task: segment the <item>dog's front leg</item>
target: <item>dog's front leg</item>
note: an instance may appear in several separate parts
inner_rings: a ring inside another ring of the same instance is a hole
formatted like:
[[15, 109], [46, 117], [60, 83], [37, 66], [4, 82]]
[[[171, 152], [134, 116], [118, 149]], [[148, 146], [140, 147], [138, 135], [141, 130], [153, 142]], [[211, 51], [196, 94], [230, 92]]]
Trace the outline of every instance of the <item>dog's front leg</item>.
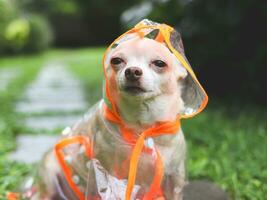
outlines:
[[185, 184], [185, 170], [186, 148], [186, 144], [183, 135], [182, 131], [177, 137], [173, 139], [174, 143], [170, 143], [170, 151], [162, 151], [162, 156], [163, 156], [165, 172], [163, 182], [162, 184], [164, 193], [166, 200], [182, 200], [182, 191]]
[[182, 191], [184, 184], [184, 179], [176, 175], [170, 175], [166, 178], [168, 179], [165, 184], [166, 184], [165, 188], [165, 194], [166, 200], [182, 200]]
[[182, 162], [177, 168], [174, 172], [173, 170], [170, 174], [165, 174], [165, 178], [163, 184], [164, 192], [166, 200], [182, 200], [182, 191], [185, 184], [185, 175], [184, 162]]

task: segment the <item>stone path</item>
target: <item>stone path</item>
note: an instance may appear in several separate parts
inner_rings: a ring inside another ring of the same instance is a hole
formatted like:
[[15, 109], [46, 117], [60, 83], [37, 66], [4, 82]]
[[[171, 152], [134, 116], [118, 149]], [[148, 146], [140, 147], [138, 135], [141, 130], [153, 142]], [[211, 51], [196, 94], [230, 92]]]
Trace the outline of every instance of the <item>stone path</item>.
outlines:
[[60, 135], [48, 136], [44, 133], [50, 132], [51, 133], [60, 133], [59, 129], [62, 129], [67, 126], [72, 126], [82, 115], [85, 112], [88, 105], [85, 100], [80, 82], [76, 79], [73, 76], [62, 64], [53, 62], [44, 67], [34, 81], [28, 86], [22, 99], [17, 103], [16, 110], [26, 116], [25, 122], [25, 126], [38, 134], [36, 135], [21, 135], [17, 138], [18, 146], [17, 150], [10, 155], [10, 158], [21, 162], [32, 163], [39, 161], [42, 157], [42, 155], [47, 149], [51, 148]]
[[61, 111], [68, 112], [79, 111], [83, 111], [87, 106], [82, 92], [80, 82], [73, 77], [64, 67], [58, 63], [51, 63], [43, 68], [43, 69], [39, 74], [37, 78], [28, 88], [25, 95], [24, 100], [19, 102], [17, 106], [17, 111], [25, 113], [31, 113], [50, 112], [48, 111], [56, 112]]
[[11, 154], [10, 154], [9, 158], [16, 161], [21, 162], [28, 164], [34, 163], [40, 160], [41, 159], [43, 154], [57, 141], [59, 137], [57, 136], [52, 136], [40, 135], [36, 136], [30, 135], [19, 135], [17, 138], [17, 150]]
[[28, 117], [26, 120], [26, 125], [31, 128], [36, 130], [40, 130], [52, 131], [56, 129], [57, 128], [64, 128], [64, 127], [73, 125], [81, 116], [82, 115], [69, 115], [61, 116], [63, 115], [59, 115], [55, 116], [44, 116], [32, 117]]
[[0, 69], [0, 92], [5, 91], [10, 83], [14, 78], [18, 76], [19, 72], [17, 69], [11, 68], [2, 68], [4, 69]]

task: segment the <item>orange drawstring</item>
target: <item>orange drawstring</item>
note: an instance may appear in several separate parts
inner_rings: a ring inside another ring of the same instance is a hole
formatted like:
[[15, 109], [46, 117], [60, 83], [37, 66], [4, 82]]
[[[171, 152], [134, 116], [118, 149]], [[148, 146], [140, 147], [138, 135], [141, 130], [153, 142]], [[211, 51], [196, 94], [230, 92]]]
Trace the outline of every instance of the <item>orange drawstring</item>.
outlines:
[[67, 138], [61, 140], [60, 142], [55, 145], [54, 149], [55, 155], [60, 165], [62, 170], [63, 170], [66, 177], [66, 179], [69, 185], [74, 192], [80, 200], [85, 200], [84, 194], [80, 190], [73, 181], [72, 178], [72, 171], [68, 166], [64, 158], [63, 151], [64, 147], [68, 146], [68, 145], [76, 143], [79, 144], [83, 145], [85, 148], [85, 154], [86, 154], [88, 158], [92, 159], [93, 157], [92, 143], [91, 142], [89, 138], [85, 136], [77, 136], [73, 137]]
[[160, 187], [163, 177], [164, 171], [164, 167], [160, 154], [157, 149], [156, 154], [157, 152], [156, 166], [155, 175], [151, 186], [149, 191], [143, 198], [143, 200], [151, 200], [153, 197], [158, 196], [163, 196], [162, 191]]
[[[109, 120], [116, 123], [120, 126], [120, 130], [122, 131], [122, 136], [127, 138], [127, 141], [135, 141], [135, 145], [131, 155], [129, 171], [128, 177], [128, 181], [125, 198], [126, 200], [130, 200], [136, 177], [139, 158], [144, 146], [144, 142], [147, 137], [151, 137], [158, 136], [165, 134], [176, 134], [180, 127], [180, 120], [179, 116], [175, 121], [171, 122], [163, 122], [159, 123], [143, 132], [136, 141], [135, 137], [134, 139], [134, 134], [128, 129], [126, 129], [124, 124], [122, 120], [118, 117], [119, 115], [113, 113], [104, 103], [104, 116]], [[145, 196], [144, 199], [152, 199], [160, 189], [161, 182], [163, 177], [164, 169], [163, 163], [161, 159], [160, 153], [156, 150], [157, 155], [156, 162], [156, 170], [154, 178], [149, 191]]]
[[19, 193], [12, 192], [8, 192], [6, 195], [7, 200], [19, 200], [21, 196]]

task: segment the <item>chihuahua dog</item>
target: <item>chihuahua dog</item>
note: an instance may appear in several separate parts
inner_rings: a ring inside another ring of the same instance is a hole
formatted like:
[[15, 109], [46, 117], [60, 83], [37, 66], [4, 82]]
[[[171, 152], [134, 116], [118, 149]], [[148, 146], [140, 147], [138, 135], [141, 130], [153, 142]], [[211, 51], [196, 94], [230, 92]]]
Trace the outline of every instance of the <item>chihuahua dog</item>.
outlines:
[[[187, 109], [185, 100], [188, 95], [182, 94], [187, 88], [189, 73], [176, 56], [166, 44], [144, 36], [140, 36], [140, 33], [131, 33], [129, 38], [113, 46], [104, 60], [106, 81], [108, 85], [109, 98], [112, 98], [112, 104], [116, 109], [123, 126], [130, 130], [131, 138], [139, 138], [141, 133], [161, 122], [172, 122]], [[105, 109], [106, 101], [100, 100], [81, 121], [68, 130], [67, 138], [82, 136], [91, 140], [89, 149], [93, 151], [93, 156], [86, 159], [80, 157], [81, 149], [72, 144], [61, 151], [69, 156], [63, 157], [67, 165], [62, 164], [54, 150], [47, 153], [40, 166], [35, 187], [35, 194], [30, 198], [34, 200], [39, 199], [59, 200], [64, 199], [72, 200], [81, 199], [104, 199], [109, 200], [124, 199], [127, 185], [128, 170], [131, 165], [131, 154], [135, 145], [129, 141], [125, 140], [122, 130], [117, 124], [105, 117]], [[186, 146], [183, 131], [179, 127], [175, 134], [165, 134], [146, 138], [145, 145], [146, 151], [140, 153], [136, 176], [130, 199], [155, 199], [182, 200], [182, 189], [185, 183], [185, 158]], [[154, 179], [157, 170], [155, 166], [157, 152], [161, 155], [164, 171], [158, 192], [149, 196], [145, 195]], [[158, 25], [153, 23], [153, 28]]]

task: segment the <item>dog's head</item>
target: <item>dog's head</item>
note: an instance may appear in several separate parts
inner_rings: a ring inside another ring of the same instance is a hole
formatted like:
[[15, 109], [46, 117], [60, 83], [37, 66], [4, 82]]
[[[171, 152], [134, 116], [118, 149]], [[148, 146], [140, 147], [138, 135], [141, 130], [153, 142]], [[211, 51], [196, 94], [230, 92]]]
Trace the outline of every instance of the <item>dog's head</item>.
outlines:
[[114, 72], [114, 76], [110, 76], [111, 81], [116, 83], [117, 87], [117, 92], [124, 98], [137, 98], [143, 100], [166, 94], [169, 95], [174, 95], [178, 92], [179, 80], [185, 78], [187, 74], [187, 72], [178, 61], [175, 56], [171, 53], [167, 47], [152, 39], [146, 38], [137, 38], [127, 41], [116, 47], [110, 56], [109, 62], [109, 66]]
[[107, 100], [112, 108], [122, 99], [138, 101], [149, 101], [152, 99], [164, 97], [171, 98], [176, 98], [179, 105], [186, 104], [179, 113], [186, 115], [192, 115], [203, 109], [206, 104], [207, 97], [205, 92], [197, 80], [187, 60], [184, 55], [183, 44], [179, 33], [168, 26], [147, 21], [142, 21], [133, 29], [129, 31], [114, 41], [107, 51], [104, 58], [104, 66], [106, 82], [105, 92], [107, 93]]

